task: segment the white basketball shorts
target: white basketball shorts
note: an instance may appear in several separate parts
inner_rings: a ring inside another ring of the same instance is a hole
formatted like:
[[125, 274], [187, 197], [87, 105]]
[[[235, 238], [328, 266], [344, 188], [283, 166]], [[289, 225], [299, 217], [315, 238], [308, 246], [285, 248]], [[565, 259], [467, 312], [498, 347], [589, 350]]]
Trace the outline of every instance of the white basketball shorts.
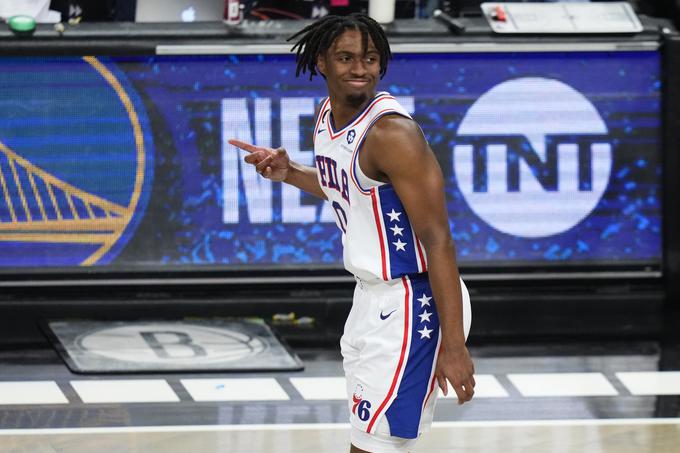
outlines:
[[[428, 431], [432, 421], [437, 394], [434, 372], [441, 339], [439, 320], [427, 274], [415, 274], [386, 282], [377, 280], [372, 282], [358, 281], [354, 294], [353, 305], [347, 320], [341, 343], [344, 370], [346, 375], [351, 424], [354, 430], [360, 430], [370, 435], [386, 435], [406, 439], [416, 439], [420, 433]], [[461, 279], [465, 336], [467, 338], [471, 322], [471, 311], [469, 293]]]

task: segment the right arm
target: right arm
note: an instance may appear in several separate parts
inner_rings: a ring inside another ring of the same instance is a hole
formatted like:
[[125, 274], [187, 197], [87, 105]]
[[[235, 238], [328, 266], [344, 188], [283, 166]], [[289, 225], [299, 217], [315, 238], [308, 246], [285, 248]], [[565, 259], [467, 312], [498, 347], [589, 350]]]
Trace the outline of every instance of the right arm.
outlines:
[[274, 181], [287, 183], [313, 195], [323, 199], [327, 199], [319, 184], [315, 167], [311, 167], [299, 164], [290, 160], [285, 149], [281, 148], [274, 149], [256, 146], [239, 140], [229, 139], [229, 143], [251, 154], [245, 156], [244, 161], [255, 166], [257, 173], [266, 178]]
[[325, 200], [327, 200], [326, 196], [319, 184], [316, 168], [299, 164], [289, 160], [288, 172], [283, 182], [290, 184], [302, 190]]

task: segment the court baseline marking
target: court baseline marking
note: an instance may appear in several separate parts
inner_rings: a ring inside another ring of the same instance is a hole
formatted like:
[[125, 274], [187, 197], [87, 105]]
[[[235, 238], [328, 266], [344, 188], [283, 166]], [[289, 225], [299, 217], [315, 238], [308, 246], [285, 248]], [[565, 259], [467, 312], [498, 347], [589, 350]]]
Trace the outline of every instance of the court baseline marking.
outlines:
[[[349, 423], [301, 423], [299, 424], [254, 424], [232, 425], [186, 425], [156, 426], [103, 427], [59, 428], [37, 429], [0, 429], [0, 436], [74, 434], [108, 434], [131, 433], [182, 432], [260, 431], [264, 430], [273, 431], [298, 430], [338, 430], [351, 429]], [[562, 426], [617, 426], [640, 425], [680, 425], [680, 418], [622, 418], [617, 419], [571, 419], [549, 420], [455, 421], [434, 422], [432, 428], [499, 427], [520, 427], [541, 426], [545, 427]]]

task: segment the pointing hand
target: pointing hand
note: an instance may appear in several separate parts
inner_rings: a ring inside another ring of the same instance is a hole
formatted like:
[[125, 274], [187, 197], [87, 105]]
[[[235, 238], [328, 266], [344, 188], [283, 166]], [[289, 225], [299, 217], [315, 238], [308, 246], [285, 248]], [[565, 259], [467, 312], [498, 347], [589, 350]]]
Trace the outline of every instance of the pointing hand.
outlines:
[[231, 139], [227, 142], [251, 154], [245, 156], [244, 161], [255, 166], [256, 171], [262, 176], [268, 179], [279, 182], [285, 180], [290, 164], [290, 160], [285, 149], [281, 148], [274, 149], [270, 148], [257, 146], [235, 139]]

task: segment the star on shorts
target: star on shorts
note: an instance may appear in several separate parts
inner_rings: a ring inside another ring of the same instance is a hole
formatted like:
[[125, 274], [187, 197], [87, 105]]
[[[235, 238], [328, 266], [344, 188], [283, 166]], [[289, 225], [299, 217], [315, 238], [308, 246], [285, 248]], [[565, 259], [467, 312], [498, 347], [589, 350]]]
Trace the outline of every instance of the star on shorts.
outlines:
[[431, 338], [430, 335], [433, 331], [432, 329], [428, 329], [426, 325], [422, 330], [418, 330], [418, 331], [421, 335], [421, 339], [427, 338], [429, 339]]
[[429, 301], [433, 298], [431, 297], [427, 297], [423, 292], [423, 296], [421, 298], [417, 299], [421, 304], [421, 308], [425, 306], [426, 305], [430, 306], [430, 305]]
[[396, 220], [396, 222], [400, 221], [400, 218], [401, 212], [396, 212], [393, 208], [390, 213], [388, 213], [386, 214], [390, 217], [390, 221], [395, 222]]

